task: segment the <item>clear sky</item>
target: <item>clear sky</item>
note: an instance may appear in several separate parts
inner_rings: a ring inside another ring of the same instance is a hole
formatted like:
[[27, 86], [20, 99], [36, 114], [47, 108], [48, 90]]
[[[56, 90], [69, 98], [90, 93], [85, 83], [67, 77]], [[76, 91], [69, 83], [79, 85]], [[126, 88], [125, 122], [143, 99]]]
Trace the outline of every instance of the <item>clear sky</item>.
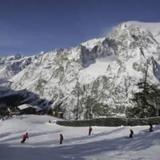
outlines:
[[6, 55], [18, 53], [21, 53], [25, 55], [29, 55], [38, 53], [41, 51], [48, 51], [57, 48], [61, 48], [74, 46], [78, 44], [83, 41], [98, 37], [104, 36], [111, 28], [119, 23], [130, 20], [134, 20], [150, 22], [160, 22], [160, 0], [0, 0], [0, 55]]

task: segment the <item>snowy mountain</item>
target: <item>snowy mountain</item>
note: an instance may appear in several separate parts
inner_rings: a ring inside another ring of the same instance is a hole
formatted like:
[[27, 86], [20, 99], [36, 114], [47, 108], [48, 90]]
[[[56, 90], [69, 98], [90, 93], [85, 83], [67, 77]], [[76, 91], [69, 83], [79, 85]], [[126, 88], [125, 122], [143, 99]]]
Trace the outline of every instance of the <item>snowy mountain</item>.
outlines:
[[4, 83], [15, 75], [19, 73], [21, 71], [27, 66], [32, 63], [32, 62], [35, 57], [36, 56], [26, 57], [22, 56], [18, 54], [16, 55], [5, 57], [0, 57], [0, 83]]
[[[50, 104], [53, 109], [63, 112], [66, 119], [81, 119], [85, 118], [109, 115], [124, 115], [127, 107], [130, 107], [136, 105], [130, 100], [133, 98], [133, 94], [138, 91], [137, 83], [143, 80], [147, 69], [147, 82], [159, 86], [160, 74], [159, 68], [160, 58], [160, 23], [151, 23], [131, 22], [133, 21], [120, 24], [114, 28], [112, 32], [107, 37], [96, 39], [81, 43], [80, 45], [73, 48], [65, 49], [61, 49], [41, 54], [35, 58], [26, 57], [20, 58], [20, 64], [16, 70], [16, 72], [9, 72], [6, 77], [8, 70], [0, 73], [0, 77], [4, 78], [12, 82], [11, 88], [15, 90], [27, 89], [28, 90], [41, 96], [40, 97], [49, 101], [53, 101], [53, 104]], [[8, 64], [7, 60], [3, 63]]]
[[154, 23], [139, 22], [137, 21], [130, 21], [126, 23], [129, 25], [137, 25], [135, 26], [144, 28], [153, 34], [154, 38], [159, 42], [160, 42], [160, 22]]

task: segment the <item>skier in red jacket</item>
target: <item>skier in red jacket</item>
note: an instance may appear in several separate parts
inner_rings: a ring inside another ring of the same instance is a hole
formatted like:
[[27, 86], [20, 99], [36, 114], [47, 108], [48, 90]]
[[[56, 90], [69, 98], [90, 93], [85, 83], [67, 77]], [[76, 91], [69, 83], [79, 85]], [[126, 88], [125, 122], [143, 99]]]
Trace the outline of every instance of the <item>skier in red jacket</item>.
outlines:
[[27, 131], [22, 137], [21, 143], [24, 143], [26, 140], [27, 139], [29, 138], [28, 133]]

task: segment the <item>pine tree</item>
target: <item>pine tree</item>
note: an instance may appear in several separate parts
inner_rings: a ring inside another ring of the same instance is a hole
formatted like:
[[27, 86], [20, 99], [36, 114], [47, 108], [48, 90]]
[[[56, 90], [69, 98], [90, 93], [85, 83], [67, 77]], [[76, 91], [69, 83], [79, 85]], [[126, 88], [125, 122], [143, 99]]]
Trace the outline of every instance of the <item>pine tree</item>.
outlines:
[[144, 73], [144, 80], [140, 82], [137, 84], [139, 89], [141, 91], [134, 94], [134, 98], [131, 100], [137, 104], [136, 107], [132, 108], [129, 108], [126, 113], [128, 117], [138, 117], [142, 118], [147, 117], [151, 117], [159, 115], [160, 97], [160, 89], [157, 88], [157, 86], [149, 84], [147, 81], [148, 69], [148, 64], [147, 67]]

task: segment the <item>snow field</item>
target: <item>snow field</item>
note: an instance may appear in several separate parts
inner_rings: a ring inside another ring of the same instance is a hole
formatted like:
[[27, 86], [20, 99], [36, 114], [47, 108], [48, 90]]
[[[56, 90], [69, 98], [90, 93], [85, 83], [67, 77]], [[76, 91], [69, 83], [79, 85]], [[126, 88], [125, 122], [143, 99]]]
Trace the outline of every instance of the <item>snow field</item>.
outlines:
[[[60, 160], [69, 160], [73, 159], [80, 160], [121, 160], [159, 160], [160, 136], [160, 126], [154, 126], [154, 132], [148, 132], [148, 126], [124, 127], [125, 126], [115, 127], [101, 127], [93, 126], [93, 134], [90, 136], [88, 136], [88, 127], [68, 127], [60, 126], [55, 123], [56, 119], [52, 117], [48, 116], [25, 115], [16, 117], [0, 122], [0, 160], [53, 160], [51, 159]], [[26, 130], [29, 134], [29, 138], [24, 145], [20, 143], [22, 134], [26, 132]], [[128, 138], [130, 127], [134, 130], [135, 135], [132, 140]], [[59, 134], [62, 133], [64, 137], [64, 141], [62, 145], [59, 145]], [[51, 123], [48, 122], [50, 119]]]

